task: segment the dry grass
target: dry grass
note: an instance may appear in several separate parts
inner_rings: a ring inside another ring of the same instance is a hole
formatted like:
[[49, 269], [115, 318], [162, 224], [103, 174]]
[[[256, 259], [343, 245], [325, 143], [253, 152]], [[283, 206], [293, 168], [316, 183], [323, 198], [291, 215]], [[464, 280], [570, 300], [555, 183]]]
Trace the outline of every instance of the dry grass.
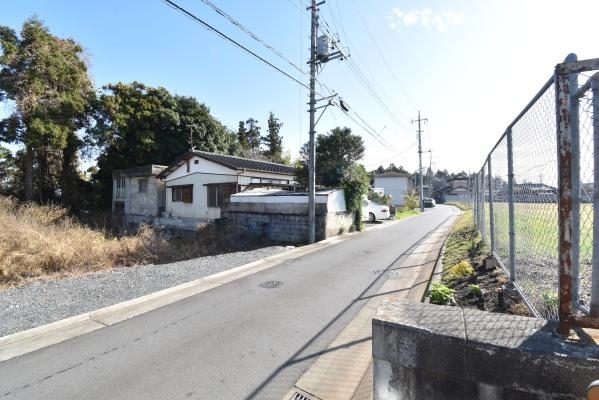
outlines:
[[0, 196], [0, 289], [27, 283], [36, 279], [57, 278], [69, 276], [81, 275], [91, 272], [139, 264], [169, 262], [235, 251], [253, 249], [269, 244], [261, 238], [244, 233], [233, 226], [218, 226], [210, 225], [200, 230], [180, 238], [166, 240], [162, 234], [149, 227], [142, 227], [136, 234], [119, 238], [112, 237], [105, 232], [84, 226], [68, 216], [67, 211], [59, 207], [20, 203], [11, 198]]
[[83, 273], [112, 268], [121, 265], [125, 266], [155, 260], [160, 247], [164, 247], [164, 243], [149, 229], [142, 229], [138, 235], [120, 239], [108, 238], [101, 232], [95, 231], [80, 225], [67, 215], [66, 210], [55, 206], [39, 206], [32, 204], [20, 204], [12, 198], [0, 197], [0, 271], [0, 287], [12, 286], [35, 278], [54, 275], [62, 276]]

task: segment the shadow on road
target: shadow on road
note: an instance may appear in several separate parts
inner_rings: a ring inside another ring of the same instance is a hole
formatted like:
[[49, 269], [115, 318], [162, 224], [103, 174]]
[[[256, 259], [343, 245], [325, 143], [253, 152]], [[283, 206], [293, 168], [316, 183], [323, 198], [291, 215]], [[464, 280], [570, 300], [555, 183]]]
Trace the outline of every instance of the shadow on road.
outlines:
[[[331, 320], [317, 333], [300, 348], [286, 361], [275, 370], [248, 395], [245, 399], [257, 399], [261, 391], [276, 377], [284, 370], [288, 367], [306, 360], [318, 357], [329, 352], [335, 351], [341, 348], [347, 348], [365, 341], [370, 340], [370, 338], [365, 338], [354, 342], [350, 342], [341, 346], [334, 348], [329, 348], [304, 356], [300, 356], [304, 351], [322, 335], [338, 320], [357, 303], [373, 298], [390, 294], [391, 293], [380, 293], [373, 295], [366, 295], [371, 288], [393, 268], [391, 267], [403, 257], [411, 254], [414, 249], [424, 242], [430, 234], [436, 230], [448, 220], [452, 217], [450, 215], [409, 248], [397, 257], [385, 268], [380, 270], [380, 274], [353, 300]], [[417, 286], [428, 281], [414, 283], [413, 287]], [[410, 287], [396, 291], [397, 292], [410, 290]]]

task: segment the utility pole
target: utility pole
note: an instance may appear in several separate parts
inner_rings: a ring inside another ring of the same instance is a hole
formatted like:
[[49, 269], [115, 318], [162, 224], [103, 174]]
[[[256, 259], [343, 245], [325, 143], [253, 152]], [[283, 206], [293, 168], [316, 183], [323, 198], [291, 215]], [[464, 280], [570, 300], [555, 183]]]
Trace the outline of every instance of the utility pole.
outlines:
[[420, 118], [420, 111], [418, 111], [418, 119], [410, 121], [413, 123], [416, 121], [418, 122], [418, 131], [417, 129], [418, 137], [418, 143], [419, 165], [419, 178], [420, 182], [419, 183], [420, 211], [422, 212], [424, 211], [423, 192], [423, 187], [422, 164], [422, 155], [421, 136], [422, 132], [421, 127], [421, 122], [428, 122], [428, 118]]
[[[311, 11], [311, 34], [310, 59], [309, 61], [310, 67], [309, 120], [309, 152], [308, 173], [309, 177], [308, 190], [309, 194], [308, 215], [308, 243], [315, 243], [315, 160], [316, 156], [315, 149], [315, 126], [318, 121], [328, 106], [332, 103], [331, 99], [337, 94], [321, 100], [329, 99], [329, 102], [324, 106], [316, 107], [317, 102], [315, 88], [317, 70], [318, 66], [334, 59], [345, 59], [346, 55], [339, 49], [336, 42], [325, 35], [318, 37], [318, 6], [326, 2], [323, 0], [319, 2], [315, 0], [311, 0], [311, 5], [305, 9]], [[339, 107], [346, 112], [349, 110], [347, 106], [340, 98], [339, 103]], [[324, 108], [317, 121], [315, 119], [315, 113], [318, 108]]]
[[310, 9], [311, 11], [311, 32], [310, 63], [310, 80], [309, 123], [310, 127], [309, 136], [309, 164], [308, 168], [309, 174], [309, 184], [308, 229], [308, 240], [309, 244], [315, 243], [315, 114], [316, 110], [315, 85], [316, 78], [317, 48], [318, 12], [316, 0], [312, 0]]

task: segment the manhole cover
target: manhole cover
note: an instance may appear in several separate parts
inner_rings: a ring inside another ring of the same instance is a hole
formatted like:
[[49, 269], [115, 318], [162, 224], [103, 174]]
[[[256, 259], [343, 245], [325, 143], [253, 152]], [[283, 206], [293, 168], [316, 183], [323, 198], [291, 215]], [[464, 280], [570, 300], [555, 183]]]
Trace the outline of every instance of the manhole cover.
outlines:
[[264, 281], [266, 282], [262, 282], [259, 286], [266, 289], [270, 289], [277, 288], [283, 285], [283, 282], [281, 281]]

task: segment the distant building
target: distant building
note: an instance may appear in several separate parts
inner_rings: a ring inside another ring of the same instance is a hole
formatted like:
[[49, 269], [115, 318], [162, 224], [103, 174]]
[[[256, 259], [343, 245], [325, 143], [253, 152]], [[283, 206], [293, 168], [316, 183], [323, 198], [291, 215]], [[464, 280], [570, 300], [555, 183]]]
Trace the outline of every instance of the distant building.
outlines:
[[468, 175], [464, 173], [460, 173], [453, 178], [448, 182], [448, 190], [445, 191], [444, 196], [444, 200], [447, 202], [470, 202], [470, 197], [469, 180]]
[[392, 172], [387, 172], [380, 174], [374, 176], [374, 187], [383, 189], [385, 195], [390, 195], [392, 199], [392, 204], [396, 206], [400, 206], [404, 205], [404, 199], [409, 194], [409, 190], [414, 187], [414, 183], [410, 175], [404, 173]]

